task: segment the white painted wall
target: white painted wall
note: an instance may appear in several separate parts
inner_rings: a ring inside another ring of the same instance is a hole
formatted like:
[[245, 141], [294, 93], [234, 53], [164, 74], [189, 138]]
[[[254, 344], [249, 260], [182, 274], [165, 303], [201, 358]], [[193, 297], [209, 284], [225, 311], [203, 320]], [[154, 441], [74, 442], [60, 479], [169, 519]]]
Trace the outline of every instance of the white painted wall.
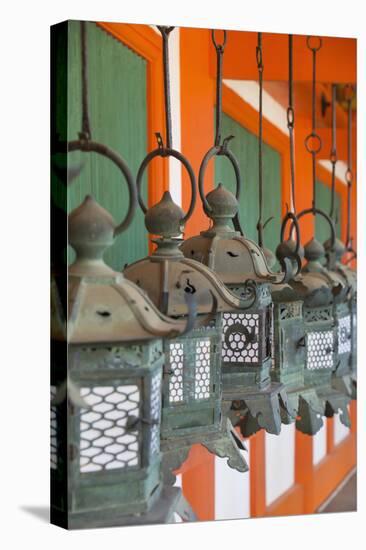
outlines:
[[[172, 122], [172, 144], [174, 149], [180, 151], [181, 145], [181, 120], [180, 97], [180, 30], [177, 26], [171, 33], [169, 37], [169, 61], [170, 83], [171, 112]], [[168, 161], [169, 163], [169, 188], [173, 201], [181, 207], [182, 204], [181, 180], [182, 166], [180, 162], [171, 156]], [[154, 31], [161, 36], [160, 32], [156, 26], [151, 26]], [[160, 77], [163, 79], [163, 72]]]
[[339, 418], [339, 414], [335, 414], [337, 415], [334, 415], [334, 444], [337, 445], [343, 441], [350, 433], [350, 429], [343, 425], [340, 420]]
[[[336, 176], [344, 185], [348, 185], [347, 184], [345, 176], [347, 168], [346, 162], [342, 161], [337, 161], [336, 166]], [[327, 160], [323, 159], [325, 160], [319, 160], [318, 163], [328, 171], [332, 174], [332, 162], [331, 164], [330, 160]]]
[[327, 431], [326, 420], [324, 417], [324, 423], [322, 428], [318, 431], [316, 435], [312, 436], [313, 438], [313, 464], [316, 465], [321, 462], [322, 459], [326, 456], [327, 452]]
[[[179, 487], [182, 488], [182, 474], [180, 474], [176, 476], [176, 480], [174, 484], [175, 487]], [[180, 523], [183, 521], [177, 513], [175, 513], [174, 516], [175, 523]]]
[[266, 505], [268, 506], [278, 498], [294, 484], [295, 478], [295, 423], [288, 425], [282, 425], [281, 432], [278, 436], [266, 433], [265, 446], [265, 461], [266, 483]]
[[[269, 93], [263, 90], [263, 115], [274, 125], [285, 134], [288, 135], [286, 110], [276, 101], [272, 97]], [[258, 111], [259, 109], [259, 84], [255, 81], [233, 80], [224, 80], [224, 83], [248, 104]]]
[[[227, 460], [215, 456], [215, 519], [219, 520], [230, 519], [237, 519], [250, 517], [250, 476], [249, 472], [243, 473], [238, 472], [230, 468], [227, 464]], [[249, 460], [249, 447], [250, 443], [248, 439], [245, 444], [248, 449], [248, 452], [242, 451], [244, 457], [250, 468]]]

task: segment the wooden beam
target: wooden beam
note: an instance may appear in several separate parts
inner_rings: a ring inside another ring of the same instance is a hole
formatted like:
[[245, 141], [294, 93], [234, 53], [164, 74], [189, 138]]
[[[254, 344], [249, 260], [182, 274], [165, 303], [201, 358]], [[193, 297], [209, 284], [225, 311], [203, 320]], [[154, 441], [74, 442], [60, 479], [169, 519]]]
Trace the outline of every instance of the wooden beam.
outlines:
[[[356, 83], [356, 39], [344, 38], [323, 37], [322, 46], [317, 55], [317, 78], [318, 82]], [[256, 61], [256, 53], [257, 33], [244, 31], [233, 31], [229, 30], [224, 59], [223, 73], [224, 79], [251, 80], [257, 80], [258, 76]], [[263, 33], [263, 48], [264, 80], [287, 81], [288, 77], [288, 36], [284, 34]], [[294, 81], [310, 82], [312, 78], [312, 55], [306, 44], [306, 36], [294, 35], [293, 46], [293, 53]], [[215, 51], [212, 45], [210, 49], [212, 75], [215, 75]]]

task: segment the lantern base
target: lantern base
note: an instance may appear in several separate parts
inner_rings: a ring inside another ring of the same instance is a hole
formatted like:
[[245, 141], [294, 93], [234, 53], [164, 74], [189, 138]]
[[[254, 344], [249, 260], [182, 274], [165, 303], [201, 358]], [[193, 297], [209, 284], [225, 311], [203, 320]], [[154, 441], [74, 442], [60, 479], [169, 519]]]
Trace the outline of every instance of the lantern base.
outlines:
[[242, 399], [238, 400], [236, 396], [224, 393], [224, 400], [230, 399], [233, 401], [230, 412], [230, 418], [235, 424], [240, 427], [241, 434], [245, 437], [252, 435], [261, 429], [265, 429], [269, 433], [277, 435], [281, 432], [281, 410], [284, 410], [286, 414], [291, 414], [288, 405], [287, 395], [283, 384], [272, 382], [265, 389], [258, 391], [258, 389], [254, 388], [243, 395]]
[[132, 515], [121, 514], [117, 509], [112, 512], [105, 510], [82, 512], [72, 512], [68, 514], [67, 529], [76, 529], [110, 527], [156, 524], [175, 523], [174, 515], [177, 514], [184, 521], [196, 521], [197, 519], [190, 506], [185, 499], [180, 488], [176, 487], [164, 487], [158, 497], [147, 512], [140, 514], [130, 514]]
[[324, 408], [314, 388], [305, 388], [299, 392], [299, 397], [296, 424], [296, 429], [301, 432], [308, 435], [315, 435], [322, 427], [324, 422], [323, 420]]
[[349, 397], [353, 400], [357, 399], [357, 385], [355, 380], [353, 379], [351, 374], [346, 374], [342, 376], [334, 376], [332, 380], [332, 384], [333, 388]]
[[324, 407], [317, 394], [315, 388], [302, 386], [304, 387], [287, 390], [288, 408], [287, 406], [288, 412], [283, 407], [281, 410], [281, 415], [282, 423], [287, 425], [296, 421], [296, 429], [308, 435], [313, 435], [317, 433], [323, 425], [323, 421], [322, 417], [324, 413]]
[[335, 414], [339, 413], [339, 418], [342, 424], [349, 428], [351, 425], [350, 417], [348, 409], [348, 405], [351, 399], [346, 395], [332, 388], [325, 389], [321, 389], [317, 392], [320, 399], [324, 405], [324, 413], [326, 417], [331, 418]]
[[163, 454], [162, 464], [164, 485], [173, 485], [175, 481], [176, 477], [173, 472], [177, 470], [187, 458], [192, 445], [197, 444], [201, 444], [211, 453], [221, 458], [227, 458], [227, 462], [228, 466], [238, 471], [243, 473], [249, 470], [247, 463], [240, 451], [247, 450], [245, 446], [236, 433], [231, 422], [227, 417], [227, 411], [223, 409], [219, 429], [212, 432], [199, 433], [182, 437], [171, 438], [161, 442], [161, 450]]

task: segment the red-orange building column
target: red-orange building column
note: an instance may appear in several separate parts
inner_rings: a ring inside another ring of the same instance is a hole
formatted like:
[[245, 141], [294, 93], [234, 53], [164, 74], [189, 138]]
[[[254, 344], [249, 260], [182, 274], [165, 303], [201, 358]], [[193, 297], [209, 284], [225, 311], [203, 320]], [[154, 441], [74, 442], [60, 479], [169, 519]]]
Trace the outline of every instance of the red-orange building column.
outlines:
[[[182, 152], [189, 160], [197, 177], [202, 159], [207, 150], [213, 145], [214, 137], [214, 119], [215, 85], [209, 69], [209, 50], [212, 46], [209, 30], [202, 29], [180, 28], [181, 93], [181, 145]], [[183, 492], [200, 520], [210, 520], [215, 519], [215, 457], [201, 446], [194, 446], [187, 461], [182, 468], [182, 484]], [[185, 237], [193, 236], [208, 227], [208, 219], [204, 214], [198, 197], [196, 208], [185, 229]], [[191, 196], [187, 173], [182, 169], [182, 209], [187, 210]], [[205, 188], [207, 193], [213, 187], [213, 163], [210, 163], [206, 175]]]

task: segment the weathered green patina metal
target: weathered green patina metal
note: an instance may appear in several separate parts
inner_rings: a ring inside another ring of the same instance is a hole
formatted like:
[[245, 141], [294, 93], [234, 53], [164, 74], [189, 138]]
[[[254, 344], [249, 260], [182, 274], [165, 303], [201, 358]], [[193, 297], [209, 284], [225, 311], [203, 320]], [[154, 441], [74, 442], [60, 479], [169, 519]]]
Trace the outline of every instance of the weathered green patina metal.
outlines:
[[[285, 385], [287, 394], [289, 415], [282, 411], [282, 422], [288, 424], [296, 420], [296, 428], [300, 431], [309, 435], [314, 435], [323, 426], [323, 405], [317, 394], [315, 385], [311, 385], [305, 375], [306, 353], [306, 332], [304, 322], [304, 305], [303, 298], [307, 293], [310, 299], [312, 292], [321, 293], [321, 288], [309, 286], [308, 277], [298, 273], [287, 285], [272, 286], [271, 291], [273, 302], [273, 360], [271, 374], [272, 379]], [[281, 257], [283, 253], [288, 256], [291, 251], [295, 250], [297, 244], [293, 241], [287, 241], [280, 244], [277, 249], [277, 254]], [[301, 259], [305, 254], [301, 246], [299, 252]]]
[[228, 418], [228, 412], [222, 402], [221, 337], [223, 312], [248, 308], [255, 298], [255, 289], [247, 284], [245, 297], [240, 298], [231, 293], [213, 271], [195, 260], [185, 258], [179, 247], [183, 240], [178, 237], [183, 227], [184, 213], [172, 200], [168, 191], [158, 204], [146, 211], [145, 222], [148, 231], [161, 236], [154, 241], [157, 247], [151, 256], [127, 266], [123, 274], [145, 291], [152, 301], [162, 312], [170, 317], [185, 319], [190, 315], [190, 307], [197, 311], [197, 319], [189, 334], [179, 336], [173, 340], [164, 340], [165, 364], [164, 368], [161, 443], [166, 481], [172, 483], [176, 477], [172, 473], [186, 458], [193, 443], [200, 443], [217, 456], [227, 457], [229, 466], [243, 472], [247, 470], [247, 465], [240, 452], [244, 447], [235, 433]]
[[347, 288], [336, 274], [328, 271], [321, 265], [320, 261], [324, 255], [324, 248], [315, 238], [305, 245], [305, 257], [307, 262], [303, 268], [301, 279], [290, 283], [304, 304], [303, 311], [304, 320], [306, 357], [304, 377], [305, 386], [316, 387], [317, 395], [322, 405], [323, 415], [330, 417], [339, 412], [341, 422], [347, 426], [351, 426], [347, 407], [350, 400], [348, 396], [334, 388], [332, 384], [332, 374], [336, 366], [336, 348], [337, 330], [334, 315], [334, 308], [343, 301]]
[[342, 280], [348, 290], [343, 302], [334, 305], [334, 315], [336, 323], [336, 349], [337, 363], [333, 378], [333, 383], [334, 387], [348, 395], [353, 399], [356, 399], [357, 390], [356, 385], [356, 375], [357, 353], [356, 339], [357, 333], [357, 315], [356, 311], [357, 299], [357, 289], [356, 272], [340, 262], [346, 251], [346, 247], [338, 238], [335, 244], [334, 255], [330, 255], [330, 240], [327, 240], [324, 245], [327, 257], [327, 268], [330, 273], [335, 272]]
[[222, 347], [223, 401], [231, 404], [231, 418], [234, 423], [239, 425], [243, 435], [248, 436], [262, 428], [271, 433], [279, 434], [281, 427], [281, 408], [289, 414], [285, 389], [283, 384], [271, 381], [270, 373], [272, 362], [271, 356], [272, 320], [272, 304], [270, 284], [282, 281], [283, 274], [277, 274], [270, 271], [263, 252], [254, 241], [247, 239], [230, 226], [238, 211], [238, 202], [235, 196], [221, 184], [204, 198], [201, 184], [200, 190], [206, 214], [212, 220], [212, 226], [206, 231], [185, 241], [180, 247], [186, 257], [195, 259], [214, 270], [229, 290], [241, 298], [246, 296], [246, 281], [253, 280], [258, 288], [257, 299], [250, 308], [242, 311], [224, 313], [223, 320]]
[[69, 241], [78, 256], [69, 269], [68, 321], [57, 297], [57, 288], [53, 284], [53, 346], [57, 346], [66, 337], [68, 345], [68, 368], [66, 382], [64, 377], [64, 365], [55, 361], [51, 391], [53, 395], [52, 408], [51, 475], [56, 488], [68, 479], [67, 496], [61, 490], [54, 493], [59, 500], [53, 500], [53, 516], [67, 514], [67, 527], [77, 528], [169, 522], [174, 521], [173, 516], [176, 511], [185, 519], [194, 518], [179, 488], [167, 487], [163, 482], [160, 442], [162, 375], [164, 361], [163, 338], [173, 339], [185, 330], [184, 322], [165, 317], [138, 287], [108, 267], [103, 260], [104, 250], [113, 243], [116, 227], [111, 216], [90, 197], [86, 197], [85, 201], [69, 215]]

